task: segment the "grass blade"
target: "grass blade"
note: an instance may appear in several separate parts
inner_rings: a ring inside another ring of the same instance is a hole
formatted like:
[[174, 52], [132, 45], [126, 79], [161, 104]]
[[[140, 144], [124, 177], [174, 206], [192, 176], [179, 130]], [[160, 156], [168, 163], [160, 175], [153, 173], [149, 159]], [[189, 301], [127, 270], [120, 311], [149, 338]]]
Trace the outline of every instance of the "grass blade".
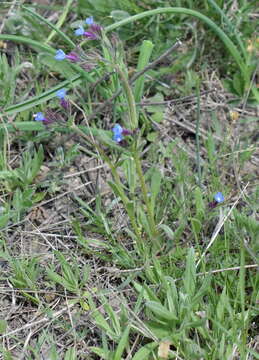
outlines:
[[27, 6], [22, 6], [22, 9], [46, 24], [51, 28], [53, 29], [45, 43], [46, 44], [52, 39], [55, 33], [58, 33], [63, 39], [66, 43], [74, 48], [76, 47], [76, 45], [66, 34], [62, 32], [59, 28], [63, 23], [66, 17], [68, 9], [71, 4], [72, 0], [69, 0], [62, 15], [59, 20], [57, 26], [54, 25], [46, 19], [31, 9], [26, 7]]

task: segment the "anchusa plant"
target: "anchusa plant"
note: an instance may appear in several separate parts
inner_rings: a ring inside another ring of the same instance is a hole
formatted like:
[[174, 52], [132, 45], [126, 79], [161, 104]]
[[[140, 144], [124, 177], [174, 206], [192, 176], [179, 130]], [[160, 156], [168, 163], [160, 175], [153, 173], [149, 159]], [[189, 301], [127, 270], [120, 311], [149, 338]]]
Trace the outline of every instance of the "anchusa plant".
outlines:
[[[73, 63], [79, 64], [84, 70], [89, 71], [93, 69], [100, 60], [100, 55], [96, 52], [92, 52], [88, 54], [90, 55], [85, 54], [79, 46], [75, 50], [68, 53], [61, 49], [56, 50], [55, 60], [60, 61], [67, 60]], [[88, 26], [87, 32], [81, 25], [75, 32], [76, 35], [81, 35], [89, 39], [95, 40], [101, 38], [102, 28], [99, 24], [95, 23], [92, 16], [86, 19], [85, 22]], [[60, 101], [60, 106], [66, 110], [68, 110], [70, 106], [70, 102], [66, 97], [67, 89], [63, 88], [56, 92], [56, 96]], [[39, 112], [34, 115], [34, 121], [40, 121], [46, 125], [55, 122], [54, 116], [47, 116], [41, 112]]]
[[[121, 182], [119, 173], [117, 171], [117, 167], [107, 155], [98, 140], [94, 140], [83, 132], [80, 128], [73, 123], [70, 128], [85, 139], [98, 150], [98, 152], [108, 164], [110, 168], [120, 196], [130, 220], [139, 247], [144, 250], [143, 241], [136, 215], [138, 206], [143, 206], [143, 211], [147, 213], [147, 225], [150, 236], [152, 242], [158, 246], [158, 232], [153, 209], [149, 195], [149, 189], [145, 179], [141, 164], [140, 141], [139, 137], [135, 137], [128, 143], [126, 137], [134, 135], [139, 127], [138, 122], [138, 113], [136, 110], [136, 105], [134, 99], [134, 95], [126, 74], [125, 75], [126, 67], [123, 61], [123, 51], [116, 41], [117, 46], [111, 43], [102, 32], [102, 27], [94, 22], [93, 17], [89, 17], [84, 21], [88, 27], [86, 29], [82, 26], [75, 30], [75, 35], [80, 36], [89, 40], [101, 40], [102, 44], [102, 49], [105, 49], [103, 56], [99, 54], [98, 49], [92, 50], [85, 53], [80, 44], [71, 52], [67, 53], [61, 49], [58, 49], [54, 57], [56, 61], [62, 61], [67, 60], [77, 65], [86, 70], [90, 70], [98, 64], [100, 68], [98, 70], [102, 70], [115, 73], [116, 81], [120, 78], [128, 110], [128, 119], [127, 128], [117, 123], [112, 129], [112, 140], [122, 147], [127, 147], [127, 151], [130, 151], [131, 155], [136, 167], [136, 173], [134, 174], [138, 179], [141, 190], [142, 201], [134, 203], [134, 210], [131, 205], [132, 201], [125, 190], [125, 188]], [[60, 102], [60, 106], [67, 110], [70, 104], [67, 98], [67, 89], [61, 88], [55, 93]], [[45, 110], [45, 114], [39, 112], [35, 116], [35, 121], [42, 121], [47, 124], [53, 122], [51, 118]]]

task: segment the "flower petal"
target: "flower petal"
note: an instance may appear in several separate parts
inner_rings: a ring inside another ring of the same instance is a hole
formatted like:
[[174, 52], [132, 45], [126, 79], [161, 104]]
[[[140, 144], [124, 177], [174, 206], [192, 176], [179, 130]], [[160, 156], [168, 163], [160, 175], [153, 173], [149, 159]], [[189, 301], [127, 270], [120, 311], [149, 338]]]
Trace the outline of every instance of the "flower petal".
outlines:
[[81, 36], [83, 35], [85, 30], [84, 29], [81, 25], [78, 29], [76, 29], [74, 33], [76, 34], [74, 35]]
[[45, 117], [43, 113], [41, 112], [39, 112], [34, 115], [33, 116], [36, 122], [37, 121], [44, 121], [45, 119]]
[[85, 23], [88, 25], [92, 25], [94, 22], [93, 16], [89, 16], [91, 17], [86, 18]]
[[56, 96], [60, 99], [64, 99], [66, 95], [67, 89], [63, 88], [61, 89], [56, 92]]
[[60, 49], [56, 51], [55, 59], [60, 61], [65, 59], [66, 57], [66, 55], [64, 51]]
[[224, 197], [222, 193], [221, 192], [217, 192], [214, 196], [215, 201], [218, 203], [220, 203], [224, 201]]

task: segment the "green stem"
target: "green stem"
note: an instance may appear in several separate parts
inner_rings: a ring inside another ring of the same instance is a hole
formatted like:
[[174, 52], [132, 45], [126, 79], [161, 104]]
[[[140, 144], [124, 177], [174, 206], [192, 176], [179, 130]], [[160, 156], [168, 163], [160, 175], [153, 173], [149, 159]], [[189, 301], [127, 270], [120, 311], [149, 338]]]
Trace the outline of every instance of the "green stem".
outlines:
[[198, 178], [198, 184], [201, 189], [202, 184], [201, 183], [201, 171], [200, 152], [200, 88], [198, 83], [198, 81], [196, 85], [197, 99], [197, 110], [196, 129], [196, 158], [197, 162]]
[[120, 76], [126, 96], [127, 102], [128, 102], [128, 106], [130, 118], [131, 130], [138, 128], [138, 120], [137, 115], [135, 102], [133, 94], [130, 86], [124, 74], [120, 68], [118, 67], [120, 66], [115, 65], [115, 67]]
[[46, 24], [55, 31], [51, 33], [46, 41], [46, 43], [50, 41], [53, 36], [53, 34], [58, 33], [63, 39], [65, 41], [73, 48], [77, 47], [76, 46], [76, 44], [63, 32], [59, 29], [62, 24], [61, 25], [61, 21], [63, 22], [65, 19], [65, 17], [67, 14], [68, 9], [71, 4], [71, 0], [69, 0], [65, 8], [61, 18], [59, 18], [58, 25], [58, 26], [53, 25], [52, 23], [31, 9], [23, 5], [21, 7], [22, 9]]
[[149, 201], [148, 192], [145, 180], [142, 169], [140, 160], [136, 150], [134, 156], [134, 160], [136, 165], [136, 169], [140, 182], [140, 184], [142, 192], [148, 215], [148, 219], [151, 232], [152, 236], [152, 240], [155, 240], [157, 237], [157, 230], [154, 218], [153, 208], [152, 210], [151, 202]]
[[140, 245], [142, 241], [141, 235], [134, 216], [126, 209], [128, 209], [127, 205], [128, 205], [130, 201], [123, 190], [123, 185], [117, 172], [109, 157], [105, 154], [102, 148], [95, 142], [93, 142], [91, 138], [75, 125], [72, 125], [72, 129], [95, 148], [96, 148], [104, 160], [108, 165], [109, 166], [115, 182], [119, 191], [120, 195], [120, 197], [124, 205], [124, 207], [127, 212], [139, 243]]
[[40, 50], [42, 50], [50, 54], [55, 54], [55, 49], [47, 45], [41, 43], [37, 41], [30, 39], [31, 38], [21, 36], [4, 34], [0, 34], [0, 40], [4, 40], [13, 41], [19, 43], [23, 43], [36, 48]]
[[[139, 178], [142, 192], [148, 215], [148, 219], [151, 232], [153, 241], [157, 235], [156, 225], [155, 224], [154, 215], [151, 204], [148, 197], [148, 192], [144, 176], [142, 170], [140, 159], [138, 154], [137, 145], [134, 145], [133, 155], [136, 166], [136, 170]], [[134, 129], [138, 127], [138, 121], [137, 117], [136, 106], [132, 90], [126, 78], [121, 69], [117, 66], [115, 66], [121, 78], [126, 96], [127, 102], [128, 102], [129, 112], [130, 117], [131, 129]]]
[[[0, 40], [4, 40], [13, 41], [18, 43], [22, 43], [35, 48], [38, 50], [44, 51], [50, 55], [55, 55], [56, 51], [55, 49], [54, 49], [50, 46], [31, 39], [26, 37], [13, 35], [4, 34], [0, 34]], [[72, 63], [68, 62], [71, 67], [72, 68], [79, 73], [85, 77], [87, 81], [93, 82], [93, 80], [92, 76], [78, 65], [76, 63]]]

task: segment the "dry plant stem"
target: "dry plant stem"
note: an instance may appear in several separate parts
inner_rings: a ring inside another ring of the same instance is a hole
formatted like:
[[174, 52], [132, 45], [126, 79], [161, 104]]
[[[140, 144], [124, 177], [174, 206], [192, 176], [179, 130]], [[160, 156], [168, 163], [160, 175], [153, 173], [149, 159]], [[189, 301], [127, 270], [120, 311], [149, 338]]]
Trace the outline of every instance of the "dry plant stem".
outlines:
[[163, 59], [170, 55], [170, 53], [177, 49], [178, 47], [182, 45], [181, 41], [179, 39], [174, 45], [167, 50], [159, 57], [151, 63], [144, 68], [144, 69], [132, 76], [132, 77], [129, 82], [130, 84], [130, 85], [134, 82], [147, 71], [153, 68], [161, 62], [163, 61]]
[[[197, 96], [196, 94], [192, 95], [191, 95], [183, 97], [177, 99], [173, 99], [164, 101], [154, 102], [145, 101], [137, 103], [134, 105], [141, 107], [155, 106], [168, 105], [186, 102], [191, 101], [196, 101], [194, 100], [198, 97]], [[216, 87], [215, 89], [214, 89], [203, 91], [200, 94], [201, 96], [217, 91]], [[116, 105], [121, 106], [126, 106], [126, 103], [116, 102]], [[104, 104], [101, 102], [92, 102], [92, 105], [99, 105]], [[108, 104], [111, 105], [113, 104]]]
[[[172, 52], [178, 48], [182, 43], [178, 41], [157, 59], [153, 62], [148, 65], [142, 70], [134, 75], [129, 81], [130, 86], [131, 85], [140, 77], [146, 72], [151, 69], [155, 67], [158, 64]], [[95, 112], [89, 116], [88, 120], [92, 119], [103, 110], [106, 106], [111, 104], [111, 102], [121, 94], [123, 90], [122, 88], [121, 88], [116, 91], [114, 95], [97, 108]]]
[[228, 212], [226, 216], [221, 219], [217, 225], [209, 243], [197, 262], [196, 267], [197, 268], [206, 254], [208, 250], [212, 245], [217, 237], [222, 227], [236, 206], [239, 200], [243, 195], [245, 191], [249, 184], [250, 183], [247, 183], [239, 195], [237, 199]]

